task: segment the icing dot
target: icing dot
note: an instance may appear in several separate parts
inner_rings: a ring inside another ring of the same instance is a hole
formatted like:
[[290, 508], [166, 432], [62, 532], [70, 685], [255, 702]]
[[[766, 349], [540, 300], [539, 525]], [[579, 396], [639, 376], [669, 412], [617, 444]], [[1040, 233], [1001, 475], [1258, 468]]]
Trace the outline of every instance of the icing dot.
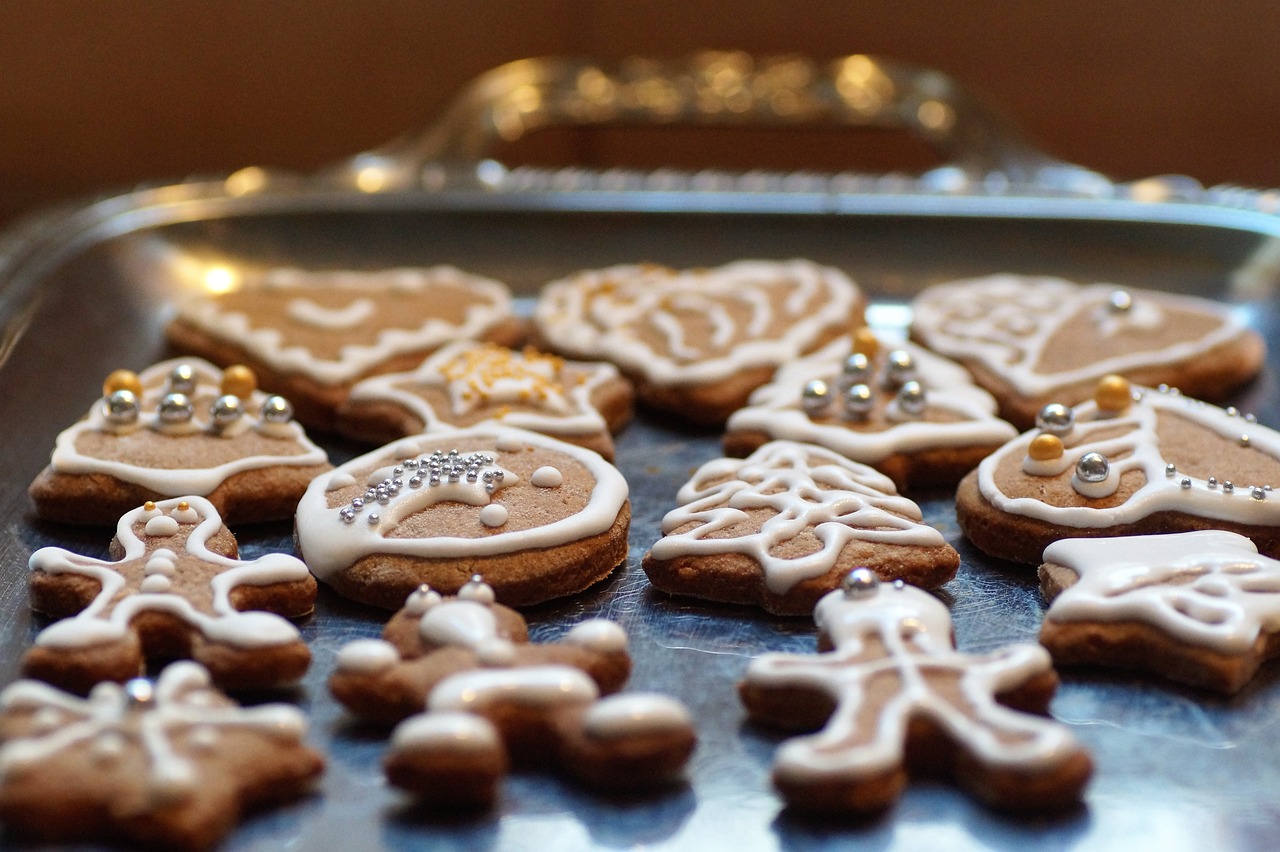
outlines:
[[598, 739], [608, 739], [644, 733], [656, 733], [685, 730], [692, 726], [688, 709], [681, 703], [670, 697], [654, 694], [632, 693], [608, 697], [592, 706], [584, 716], [584, 729], [589, 736]]
[[333, 491], [348, 487], [356, 483], [355, 478], [349, 472], [341, 471], [332, 475], [329, 479], [326, 485], [326, 491]]
[[484, 583], [480, 574], [474, 576], [458, 590], [457, 597], [461, 600], [485, 604], [492, 604], [495, 600], [495, 595], [493, 590], [488, 584]]
[[441, 601], [442, 597], [427, 584], [422, 584], [407, 597], [404, 607], [408, 614], [418, 616], [422, 614]]
[[123, 753], [126, 745], [124, 737], [120, 733], [113, 731], [105, 731], [94, 738], [90, 748], [94, 760], [101, 765], [115, 762]]
[[532, 484], [541, 488], [552, 488], [559, 487], [563, 482], [563, 474], [557, 468], [550, 466], [542, 466], [535, 470], [531, 477]]
[[154, 574], [146, 576], [140, 585], [141, 592], [152, 593], [165, 593], [170, 591], [172, 584], [171, 580], [166, 576], [162, 574]]
[[446, 749], [450, 752], [470, 752], [483, 753], [502, 749], [502, 741], [495, 727], [485, 718], [469, 712], [434, 712], [418, 714], [401, 723], [393, 731], [390, 744], [393, 752], [417, 748]]
[[147, 562], [144, 567], [144, 571], [146, 575], [157, 575], [172, 576], [176, 570], [176, 563], [170, 558], [156, 553]]
[[626, 652], [628, 645], [628, 638], [621, 626], [614, 622], [606, 619], [590, 619], [576, 625], [567, 633], [564, 642], [604, 653], [617, 653]]
[[157, 515], [148, 520], [145, 527], [145, 533], [149, 536], [169, 536], [177, 534], [179, 530], [179, 522], [171, 516]]
[[399, 653], [393, 645], [381, 639], [359, 639], [346, 644], [338, 653], [337, 666], [340, 671], [365, 674], [374, 674], [387, 670], [401, 660]]
[[175, 510], [170, 513], [170, 516], [180, 523], [186, 523], [191, 524], [198, 523], [201, 519], [199, 513], [191, 507], [189, 503], [183, 501], [178, 504]]
[[204, 752], [210, 752], [218, 745], [220, 737], [216, 728], [211, 725], [198, 725], [191, 729], [188, 736], [188, 741], [194, 750]]
[[495, 638], [483, 641], [476, 645], [474, 650], [481, 665], [491, 667], [508, 667], [514, 664], [516, 660], [514, 644], [507, 640]]
[[511, 453], [522, 451], [525, 447], [525, 442], [517, 436], [512, 434], [505, 434], [498, 437], [495, 443], [495, 447], [498, 451]]
[[488, 527], [498, 527], [504, 525], [508, 519], [508, 510], [501, 504], [493, 503], [487, 505], [480, 510], [479, 517], [481, 523]]

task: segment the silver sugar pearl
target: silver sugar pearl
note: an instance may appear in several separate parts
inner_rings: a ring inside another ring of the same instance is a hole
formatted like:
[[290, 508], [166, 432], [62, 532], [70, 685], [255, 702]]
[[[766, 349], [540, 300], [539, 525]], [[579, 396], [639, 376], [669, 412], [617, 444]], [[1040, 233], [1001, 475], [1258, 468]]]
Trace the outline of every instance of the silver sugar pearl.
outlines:
[[154, 701], [154, 687], [150, 679], [138, 677], [127, 680], [123, 686], [123, 691], [128, 705], [133, 708], [142, 708], [152, 705]]
[[415, 475], [408, 480], [408, 484], [411, 489], [416, 489], [421, 487], [423, 481], [421, 476]]
[[1108, 309], [1115, 314], [1122, 314], [1127, 313], [1133, 308], [1133, 301], [1131, 296], [1127, 291], [1121, 290], [1116, 290], [1109, 295], [1108, 302]]
[[1265, 500], [1267, 495], [1267, 489], [1262, 487], [1254, 486], [1251, 492], [1251, 497], [1256, 500]]
[[852, 386], [845, 392], [843, 399], [843, 408], [846, 419], [853, 420], [865, 420], [873, 410], [875, 403], [874, 393], [869, 385], [860, 383]]
[[873, 367], [871, 359], [864, 353], [856, 352], [847, 357], [844, 361], [838, 383], [841, 389], [845, 390], [853, 385], [867, 382], [871, 375]]
[[341, 509], [339, 513], [341, 520], [347, 523], [350, 523], [354, 521], [356, 514], [355, 510], [349, 506]]
[[161, 423], [166, 424], [178, 424], [188, 422], [194, 417], [194, 404], [186, 394], [179, 392], [173, 392], [165, 395], [160, 401], [158, 408], [158, 416]]
[[1249, 423], [1256, 423], [1257, 419], [1256, 415], [1252, 413], [1244, 414], [1244, 420]]
[[1244, 447], [1250, 447], [1250, 436], [1246, 434], [1241, 434], [1238, 439], [1239, 446]]
[[1234, 485], [1232, 481], [1228, 480], [1223, 482], [1222, 488], [1225, 493], [1232, 493], [1234, 490]]
[[211, 405], [210, 414], [213, 425], [219, 429], [229, 426], [239, 420], [245, 413], [244, 405], [238, 396], [227, 394], [218, 397]]
[[910, 353], [905, 350], [892, 350], [887, 355], [885, 368], [884, 383], [887, 387], [896, 388], [915, 378], [917, 366], [914, 359]]
[[1180, 482], [1180, 487], [1183, 489], [1190, 489], [1192, 486], [1192, 480], [1188, 477], [1184, 477]]
[[1070, 407], [1061, 403], [1049, 403], [1042, 407], [1036, 416], [1036, 427], [1045, 433], [1062, 437], [1069, 433], [1074, 425], [1074, 413]]
[[365, 498], [357, 497], [352, 499], [351, 506], [354, 510], [358, 511], [362, 510], [365, 504]]
[[1234, 417], [1239, 416], [1239, 410], [1234, 406], [1230, 406], [1225, 409], [1225, 413], [1230, 417]]
[[1166, 477], [1173, 477], [1177, 472], [1175, 463], [1167, 463], [1165, 469], [1165, 473]]
[[196, 390], [197, 380], [195, 369], [190, 364], [180, 364], [172, 369], [167, 378], [167, 391], [174, 393], [191, 394]]
[[288, 423], [293, 417], [293, 405], [285, 398], [278, 395], [271, 395], [263, 402], [262, 413], [262, 418], [266, 423], [279, 424]]
[[846, 597], [852, 599], [867, 598], [875, 595], [880, 583], [879, 577], [870, 569], [863, 567], [858, 567], [850, 571], [842, 580], [842, 587]]
[[103, 400], [103, 416], [110, 423], [117, 425], [124, 425], [136, 422], [139, 415], [139, 402], [137, 397], [133, 392], [126, 389], [121, 389], [115, 391]]
[[912, 380], [904, 383], [898, 392], [897, 399], [898, 408], [905, 414], [914, 417], [919, 417], [924, 413], [927, 403], [923, 385], [918, 381]]
[[809, 380], [804, 386], [801, 395], [801, 405], [804, 411], [811, 416], [820, 414], [825, 411], [830, 402], [831, 395], [829, 387], [826, 382], [820, 379]]
[[1097, 483], [1105, 481], [1109, 477], [1110, 467], [1108, 459], [1100, 453], [1090, 452], [1082, 456], [1076, 464], [1076, 475], [1082, 482], [1091, 483]]
[[1207, 481], [1208, 488], [1213, 489], [1217, 489], [1218, 482], [1216, 477], [1210, 476]]
[[373, 526], [377, 525], [380, 521], [380, 515], [377, 512], [371, 513], [367, 516], [367, 521], [369, 525]]

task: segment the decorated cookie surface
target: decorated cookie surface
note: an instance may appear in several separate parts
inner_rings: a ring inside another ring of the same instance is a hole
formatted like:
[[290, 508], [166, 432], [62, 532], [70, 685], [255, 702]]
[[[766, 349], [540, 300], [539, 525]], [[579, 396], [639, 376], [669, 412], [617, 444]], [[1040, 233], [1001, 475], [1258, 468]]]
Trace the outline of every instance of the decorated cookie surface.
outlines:
[[296, 628], [282, 616], [299, 617], [313, 610], [317, 584], [301, 561], [286, 554], [268, 554], [247, 562], [236, 558], [236, 542], [209, 501], [191, 495], [140, 506], [120, 518], [112, 548], [113, 560], [99, 560], [48, 546], [30, 556], [32, 609], [60, 619], [42, 630], [24, 660], [24, 673], [82, 693], [101, 680], [123, 681], [142, 672], [148, 659], [165, 659], [184, 652], [208, 667], [221, 687], [237, 689], [270, 687], [293, 683], [305, 672], [311, 657]]
[[729, 416], [724, 444], [730, 455], [746, 455], [767, 440], [781, 439], [818, 444], [889, 474], [899, 488], [950, 486], [994, 449], [1016, 435], [1016, 429], [995, 416], [996, 403], [988, 393], [973, 384], [964, 368], [909, 343], [890, 343], [864, 327], [854, 335], [838, 338], [810, 355], [782, 366], [773, 380], [752, 394], [749, 405]]
[[1101, 284], [1082, 286], [1057, 278], [1003, 274], [933, 286], [913, 301], [912, 336], [935, 351], [961, 361], [972, 370], [980, 383], [1000, 399], [1002, 414], [1022, 428], [1030, 426], [1038, 409], [1050, 401], [1071, 405], [1087, 400], [1095, 383], [1105, 374], [1122, 373], [1138, 384], [1175, 384], [1191, 395], [1216, 400], [1257, 373], [1266, 352], [1260, 336], [1244, 327], [1226, 306], [1203, 299]]
[[430, 433], [402, 440], [355, 459], [314, 481], [299, 504], [296, 517], [297, 540], [304, 560], [316, 576], [350, 598], [389, 608], [398, 607], [407, 594], [424, 582], [451, 594], [474, 572], [483, 574], [505, 603], [525, 605], [579, 591], [607, 575], [625, 556], [630, 513], [627, 484], [619, 472], [595, 452], [531, 432], [501, 426]]
[[193, 662], [168, 665], [155, 682], [142, 679], [97, 685], [86, 700], [37, 681], [19, 681], [0, 691], [0, 817], [7, 831], [40, 842], [115, 841], [174, 849], [210, 849], [249, 809], [301, 796], [323, 769], [323, 758], [303, 743], [307, 723], [296, 708], [276, 703], [242, 708], [211, 686], [207, 672]]
[[772, 653], [751, 662], [739, 692], [753, 721], [815, 733], [783, 742], [775, 759], [772, 779], [790, 808], [835, 814], [876, 812], [892, 804], [906, 782], [908, 752], [928, 771], [946, 774], [980, 800], [995, 807], [1026, 811], [1058, 809], [1076, 804], [1091, 773], [1091, 761], [1064, 726], [1030, 711], [1044, 712], [1057, 682], [1045, 650], [1037, 645], [1012, 646], [983, 656], [955, 651], [947, 607], [924, 591], [900, 584], [881, 584], [869, 570], [851, 572], [843, 588], [822, 598], [815, 611], [821, 646], [831, 649], [814, 655]]
[[960, 559], [938, 530], [923, 523], [919, 506], [897, 493], [891, 480], [873, 469], [818, 446], [773, 440], [745, 459], [717, 459], [702, 465], [676, 495], [681, 506], [669, 512], [662, 521], [663, 536], [644, 558], [643, 567], [655, 587], [667, 592], [735, 603], [755, 603], [776, 614], [805, 614], [855, 566], [871, 566], [883, 580], [901, 579], [932, 588], [953, 578]]
[[1140, 388], [1114, 375], [1099, 382], [1095, 399], [1070, 409], [1052, 404], [1042, 411], [1041, 426], [1020, 436], [989, 457], [959, 487], [956, 516], [967, 536], [980, 548], [998, 557], [1039, 565], [1044, 547], [1058, 538], [1148, 534], [1219, 528], [1246, 534], [1267, 555], [1280, 554], [1280, 500], [1272, 495], [1272, 483], [1280, 483], [1280, 434], [1232, 408], [1222, 409], [1167, 388]]
[[1141, 537], [1061, 540], [1047, 546], [1040, 572], [1041, 588], [1051, 602], [1040, 636], [1058, 664], [1084, 664], [1152, 671], [1169, 679], [1234, 693], [1248, 683], [1263, 662], [1280, 652], [1280, 561], [1259, 555], [1256, 546], [1242, 535], [1218, 530]]
[[768, 379], [778, 366], [816, 348], [862, 319], [864, 303], [860, 290], [847, 276], [835, 269], [799, 261], [741, 261], [716, 268], [679, 271], [656, 265], [619, 266], [585, 272], [547, 285], [533, 315], [538, 335], [550, 348], [570, 357], [614, 362], [636, 385], [642, 401], [698, 422], [720, 422], [744, 402], [752, 389]]
[[104, 394], [84, 418], [58, 435], [49, 465], [32, 483], [29, 490], [39, 516], [68, 523], [111, 524], [127, 510], [145, 501], [192, 494], [208, 498], [230, 523], [287, 518], [312, 477], [329, 469], [326, 453], [309, 439], [293, 418], [289, 400], [257, 391], [255, 373], [241, 366], [221, 370], [195, 357], [160, 362], [138, 374], [121, 370], [111, 374], [104, 383]]
[[535, 431], [595, 450], [610, 460], [614, 452], [611, 432], [621, 428], [631, 417], [632, 388], [612, 364], [575, 362], [528, 348], [517, 352], [494, 344], [459, 341], [441, 348], [414, 371], [376, 376], [357, 383], [339, 412], [340, 429], [354, 439], [380, 442], [443, 428], [499, 423]]

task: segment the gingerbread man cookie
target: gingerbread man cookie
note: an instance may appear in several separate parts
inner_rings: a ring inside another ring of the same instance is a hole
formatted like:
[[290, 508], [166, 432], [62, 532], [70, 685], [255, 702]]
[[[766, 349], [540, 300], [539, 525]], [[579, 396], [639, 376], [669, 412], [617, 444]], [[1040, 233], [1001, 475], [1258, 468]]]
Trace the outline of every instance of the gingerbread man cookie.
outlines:
[[1135, 383], [1153, 386], [1163, 383], [1178, 386], [1189, 395], [1218, 401], [1258, 373], [1265, 360], [1265, 344], [1258, 334], [1244, 327], [1225, 305], [1199, 298], [1099, 284], [1082, 286], [1059, 278], [1002, 274], [938, 285], [925, 290], [913, 302], [912, 336], [931, 349], [961, 362], [1000, 402], [1001, 415], [1022, 429], [1030, 428], [1038, 411], [1051, 401], [1073, 406], [1090, 398], [1095, 383], [1106, 374], [1121, 373]]
[[821, 445], [889, 475], [899, 489], [951, 487], [985, 456], [1016, 435], [1016, 429], [995, 416], [996, 404], [990, 395], [973, 384], [964, 368], [909, 343], [890, 344], [866, 327], [853, 334], [837, 339], [816, 352], [782, 367], [772, 381], [752, 394], [750, 404], [729, 416], [724, 443], [728, 455], [745, 456], [768, 440], [783, 439]]
[[1124, 538], [1066, 539], [1047, 546], [1039, 573], [1043, 593], [1050, 603], [1039, 637], [1058, 665], [1096, 665], [1153, 672], [1171, 680], [1227, 693], [1239, 691], [1253, 678], [1262, 663], [1280, 652], [1280, 561], [1259, 555], [1256, 546], [1246, 537], [1216, 529], [1173, 534]]
[[514, 317], [509, 291], [502, 283], [446, 266], [365, 271], [283, 268], [243, 273], [231, 288], [219, 293], [201, 292], [178, 305], [178, 314], [165, 331], [172, 345], [220, 364], [246, 363], [260, 375], [263, 386], [287, 395], [296, 404], [298, 418], [312, 428], [332, 430], [335, 412], [355, 382], [367, 376], [411, 369], [443, 344], [458, 339], [489, 340], [509, 346], [520, 341], [524, 326]]
[[858, 287], [841, 271], [800, 260], [779, 262], [741, 261], [716, 268], [679, 271], [656, 265], [630, 265], [583, 272], [546, 285], [533, 315], [537, 335], [545, 347], [571, 358], [611, 361], [636, 384], [638, 397], [644, 403], [694, 422], [718, 424], [745, 402], [752, 390], [769, 379], [778, 366], [817, 348], [862, 320], [865, 301]]
[[340, 431], [354, 439], [379, 443], [442, 428], [500, 423], [534, 431], [594, 450], [612, 461], [614, 448], [611, 434], [626, 425], [632, 414], [632, 388], [612, 364], [575, 362], [527, 348], [520, 353], [494, 344], [460, 341], [443, 347], [413, 371], [376, 376], [357, 383], [338, 413]]
[[278, 703], [242, 708], [211, 687], [207, 673], [195, 663], [182, 662], [169, 665], [154, 683], [140, 678], [124, 684], [100, 683], [85, 700], [36, 681], [18, 681], [0, 693], [0, 816], [6, 831], [41, 843], [112, 842], [170, 849], [206, 849], [216, 844], [246, 811], [304, 795], [325, 765], [322, 757], [303, 742], [307, 724], [298, 709]]
[[854, 570], [843, 588], [821, 599], [815, 611], [821, 652], [816, 655], [771, 653], [753, 660], [738, 690], [752, 720], [793, 730], [818, 732], [786, 741], [778, 751], [772, 778], [788, 806], [797, 810], [836, 814], [874, 813], [893, 804], [911, 772], [944, 773], [990, 807], [1021, 811], [1061, 809], [1076, 804], [1092, 770], [1091, 760], [1063, 725], [1042, 716], [1058, 683], [1045, 650], [1037, 645], [1015, 645], [984, 656], [955, 651], [947, 607], [927, 593], [903, 584], [881, 584], [871, 571]]
[[23, 661], [24, 673], [83, 694], [102, 680], [124, 681], [143, 672], [147, 661], [189, 657], [207, 666], [218, 685], [228, 689], [266, 688], [292, 683], [305, 673], [311, 657], [296, 628], [281, 616], [297, 618], [313, 611], [317, 584], [302, 562], [286, 554], [268, 554], [251, 561], [237, 560], [237, 543], [210, 502], [195, 495], [142, 505], [121, 517], [111, 547], [112, 561], [94, 559], [53, 547], [42, 548], [31, 555], [30, 599], [32, 610], [60, 619], [41, 631]]
[[505, 602], [520, 607], [580, 591], [608, 575], [625, 558], [630, 514], [626, 480], [596, 452], [512, 427], [492, 426], [427, 434], [404, 439], [353, 460], [314, 481], [298, 505], [295, 533], [302, 557], [314, 574], [346, 597], [389, 609], [400, 607], [407, 594], [424, 582], [446, 593], [455, 593], [472, 574], [482, 573]]
[[852, 567], [869, 566], [884, 580], [903, 579], [920, 586], [937, 587], [954, 577], [960, 557], [937, 530], [923, 523], [920, 509], [913, 501], [898, 495], [891, 480], [873, 469], [818, 446], [773, 440], [745, 459], [716, 459], [702, 466], [676, 496], [683, 505], [667, 514], [662, 521], [663, 536], [644, 557], [643, 568], [654, 586], [663, 591], [734, 603], [756, 603], [774, 614], [797, 615], [811, 612], [818, 599], [836, 587]]
[[1233, 408], [1221, 409], [1167, 387], [1156, 389], [1136, 387], [1117, 375], [1099, 381], [1094, 400], [1070, 408], [1052, 403], [1040, 412], [1039, 426], [1001, 447], [959, 484], [956, 516], [963, 531], [976, 546], [994, 557], [1038, 565], [1045, 546], [1061, 538], [1141, 535], [1216, 528], [1237, 532], [1251, 538], [1263, 554], [1280, 558], [1280, 499], [1273, 498], [1272, 485], [1280, 482], [1280, 434]]
[[34, 479], [28, 491], [41, 518], [76, 524], [113, 524], [122, 513], [146, 501], [193, 494], [209, 498], [229, 524], [287, 519], [312, 478], [330, 469], [326, 453], [308, 439], [301, 426], [292, 420], [292, 408], [287, 399], [258, 392], [254, 373], [241, 365], [223, 370], [197, 358], [184, 358], [161, 362], [137, 374], [120, 369], [105, 379], [102, 398], [83, 419], [58, 435], [49, 465]]
[[524, 620], [513, 610], [495, 603], [493, 590], [477, 577], [462, 587], [457, 597], [443, 598], [425, 585], [413, 593], [384, 629], [384, 639], [352, 642], [341, 651], [330, 686], [336, 698], [361, 716], [385, 723], [403, 720], [394, 731], [385, 767], [391, 781], [432, 805], [489, 806], [510, 763], [553, 767], [593, 786], [614, 789], [649, 788], [676, 778], [693, 749], [695, 738], [686, 707], [667, 697], [645, 694], [608, 695], [620, 689], [630, 672], [626, 635], [614, 621], [592, 620], [576, 624], [560, 642], [529, 644]]

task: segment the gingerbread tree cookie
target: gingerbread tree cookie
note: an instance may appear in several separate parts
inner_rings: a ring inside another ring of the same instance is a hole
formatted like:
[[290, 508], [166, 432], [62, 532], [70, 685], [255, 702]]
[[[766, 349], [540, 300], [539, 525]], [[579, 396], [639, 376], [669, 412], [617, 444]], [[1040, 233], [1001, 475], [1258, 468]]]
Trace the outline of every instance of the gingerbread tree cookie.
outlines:
[[818, 599], [836, 587], [852, 567], [869, 565], [883, 580], [904, 579], [921, 586], [936, 587], [953, 578], [960, 562], [958, 555], [937, 530], [923, 523], [919, 506], [897, 493], [891, 480], [873, 469], [818, 446], [773, 440], [745, 459], [716, 459], [702, 466], [676, 496], [683, 505], [664, 516], [663, 536], [644, 557], [643, 568], [656, 589], [731, 603], [755, 603], [776, 614], [798, 615], [811, 612]]
[[1136, 383], [1153, 386], [1163, 383], [1179, 386], [1189, 395], [1218, 401], [1257, 373], [1265, 359], [1265, 344], [1258, 334], [1244, 327], [1227, 306], [1204, 299], [1105, 284], [1079, 285], [1058, 278], [1002, 274], [937, 285], [926, 290], [913, 301], [912, 336], [933, 350], [961, 362], [1000, 402], [1001, 415], [1023, 429], [1030, 428], [1039, 409], [1052, 402], [1073, 405], [1089, 400], [1096, 382], [1107, 374], [1121, 373]]
[[695, 738], [686, 708], [669, 698], [645, 694], [599, 696], [620, 690], [630, 671], [626, 634], [613, 621], [591, 620], [576, 625], [558, 642], [529, 644], [524, 620], [515, 611], [493, 602], [493, 590], [477, 576], [461, 588], [457, 597], [444, 598], [426, 586], [415, 591], [387, 625], [382, 640], [359, 640], [344, 647], [329, 685], [335, 696], [358, 715], [382, 722], [405, 720], [394, 730], [385, 768], [391, 781], [431, 805], [491, 805], [509, 764], [553, 767], [597, 788], [640, 789], [668, 782], [678, 775], [691, 753]]
[[778, 366], [815, 349], [862, 320], [865, 301], [858, 287], [841, 271], [800, 260], [784, 261], [741, 261], [716, 268], [679, 271], [656, 265], [626, 265], [582, 272], [545, 286], [533, 317], [540, 344], [569, 358], [612, 361], [635, 384], [640, 401], [693, 422], [718, 424], [744, 403], [752, 390], [769, 379]]
[[1188, 397], [1173, 388], [1148, 389], [1135, 386], [1117, 375], [1099, 381], [1094, 400], [1070, 408], [1052, 403], [1040, 412], [1039, 426], [1001, 447], [960, 483], [957, 496], [957, 518], [966, 536], [988, 555], [1038, 565], [1045, 546], [1061, 538], [1141, 535], [1216, 528], [1237, 532], [1251, 538], [1263, 554], [1280, 558], [1280, 499], [1273, 499], [1272, 485], [1280, 482], [1280, 434], [1233, 408], [1222, 409]]
[[292, 420], [292, 407], [287, 399], [258, 392], [254, 373], [241, 365], [223, 370], [196, 358], [180, 358], [157, 364], [137, 374], [120, 369], [105, 379], [102, 398], [85, 417], [59, 435], [49, 464], [30, 485], [29, 492], [40, 518], [78, 524], [112, 524], [124, 512], [146, 501], [193, 494], [208, 498], [229, 523], [257, 522], [287, 518], [313, 477], [330, 469], [326, 453], [308, 439], [301, 426]]
[[237, 560], [237, 543], [209, 501], [193, 495], [144, 505], [121, 517], [111, 548], [113, 561], [90, 558], [49, 546], [31, 555], [30, 599], [33, 610], [60, 619], [42, 630], [23, 660], [24, 673], [83, 694], [99, 680], [123, 681], [142, 673], [147, 662], [188, 656], [206, 666], [219, 686], [230, 689], [264, 688], [293, 683], [305, 673], [311, 657], [296, 628], [281, 616], [300, 617], [313, 611], [317, 583], [302, 562], [287, 554], [269, 554], [250, 561]]
[[339, 429], [353, 439], [379, 443], [442, 428], [500, 423], [534, 431], [591, 449], [612, 461], [614, 448], [611, 433], [619, 430], [631, 419], [633, 389], [612, 364], [575, 362], [528, 348], [519, 352], [492, 344], [461, 341], [445, 346], [412, 371], [376, 376], [357, 383], [339, 410]]
[[812, 354], [783, 366], [772, 381], [752, 394], [750, 404], [729, 416], [724, 443], [728, 455], [745, 456], [767, 441], [781, 439], [821, 445], [887, 474], [900, 489], [950, 487], [989, 453], [1016, 435], [1016, 429], [995, 416], [996, 403], [989, 394], [973, 384], [964, 368], [909, 343], [890, 344], [866, 327], [840, 338]]
[[1039, 637], [1058, 665], [1095, 665], [1154, 672], [1171, 680], [1228, 693], [1236, 692], [1249, 682], [1263, 663], [1280, 652], [1280, 561], [1259, 555], [1256, 546], [1243, 536], [1217, 529], [1165, 535], [1122, 538], [1060, 540], [1046, 548], [1040, 572], [1041, 588], [1050, 603]]
[[36, 681], [18, 681], [0, 693], [0, 817], [7, 831], [41, 842], [110, 841], [172, 849], [206, 849], [217, 843], [247, 810], [303, 795], [323, 769], [323, 758], [303, 743], [306, 721], [295, 708], [274, 703], [244, 709], [210, 686], [207, 673], [197, 664], [184, 662], [169, 665], [155, 682], [136, 678], [123, 685], [100, 683], [85, 700]]
[[333, 429], [335, 412], [355, 382], [367, 376], [410, 369], [442, 345], [456, 339], [491, 340], [508, 346], [519, 342], [524, 327], [513, 313], [509, 291], [502, 283], [445, 266], [375, 270], [310, 270], [283, 268], [241, 273], [226, 292], [200, 293], [179, 304], [177, 316], [166, 329], [171, 344], [220, 364], [246, 363], [260, 375], [263, 385], [294, 400], [300, 420], [312, 428]]
[[833, 814], [873, 813], [893, 804], [911, 772], [943, 773], [989, 806], [1020, 811], [1056, 810], [1076, 803], [1092, 771], [1091, 760], [1062, 725], [1036, 714], [1045, 712], [1057, 682], [1046, 651], [1038, 645], [1012, 646], [984, 656], [955, 651], [947, 607], [926, 592], [901, 584], [881, 584], [871, 571], [852, 571], [844, 589], [829, 593], [815, 608], [821, 653], [814, 655], [772, 653], [753, 660], [738, 690], [752, 720], [795, 730], [818, 732], [784, 742], [775, 759], [772, 779], [790, 808]]

